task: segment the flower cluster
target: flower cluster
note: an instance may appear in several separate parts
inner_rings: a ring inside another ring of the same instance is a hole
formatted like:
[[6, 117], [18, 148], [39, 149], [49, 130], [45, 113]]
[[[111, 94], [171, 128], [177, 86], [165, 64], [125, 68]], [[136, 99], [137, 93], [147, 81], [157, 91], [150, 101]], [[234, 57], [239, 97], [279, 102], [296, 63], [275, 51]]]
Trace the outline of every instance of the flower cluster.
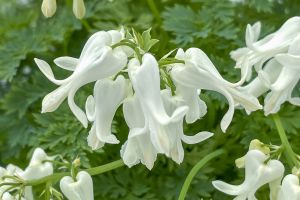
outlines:
[[299, 80], [300, 76], [299, 64], [300, 62], [300, 17], [292, 17], [285, 22], [276, 32], [270, 34], [259, 40], [261, 25], [258, 21], [252, 26], [248, 24], [246, 31], [246, 43], [247, 47], [241, 48], [231, 52], [231, 56], [236, 62], [236, 68], [241, 68], [242, 77], [240, 82], [242, 83], [246, 80], [251, 80], [252, 68], [257, 72], [258, 76], [249, 83], [241, 88], [241, 90], [246, 91], [256, 97], [258, 97], [268, 92], [264, 100], [264, 113], [267, 115], [278, 112], [282, 104], [287, 101], [294, 105], [300, 106], [300, 101], [299, 97], [292, 97], [292, 92]]
[[[207, 55], [200, 48], [178, 49], [174, 58], [170, 57], [172, 52], [158, 60], [148, 51], [157, 41], [150, 38], [150, 29], [142, 34], [115, 30], [95, 32], [87, 41], [79, 57], [75, 58], [66, 56], [57, 58], [53, 61], [57, 66], [71, 72], [70, 76], [62, 80], [56, 79], [50, 66], [46, 61], [35, 58], [35, 62], [44, 75], [59, 87], [44, 97], [42, 104], [42, 112], [54, 112], [66, 98], [72, 114], [87, 128], [91, 122], [87, 143], [94, 150], [101, 148], [106, 144], [116, 144], [120, 143], [117, 136], [112, 133], [111, 127], [118, 108], [122, 106], [124, 118], [129, 128], [127, 141], [122, 145], [120, 153], [124, 163], [130, 167], [139, 163], [144, 164], [148, 169], [152, 169], [158, 154], [163, 154], [179, 164], [183, 161], [184, 153], [182, 142], [189, 144], [199, 143], [213, 136], [212, 132], [202, 131], [192, 136], [184, 134], [183, 127], [184, 123], [191, 124], [202, 118], [207, 113], [207, 107], [205, 103], [199, 96], [202, 90], [210, 90], [221, 94], [227, 99], [229, 107], [220, 123], [221, 130], [225, 132], [230, 124], [236, 108], [244, 108], [247, 114], [263, 108], [266, 115], [277, 112], [286, 100], [295, 105], [300, 105], [300, 99], [292, 96], [292, 92], [300, 77], [300, 72], [297, 66], [300, 61], [300, 17], [293, 17], [285, 22], [279, 30], [259, 40], [261, 26], [259, 22], [252, 26], [248, 24], [246, 32], [246, 47], [231, 51], [231, 56], [236, 62], [236, 68], [241, 68], [241, 79], [236, 83], [232, 83], [224, 79]], [[245, 180], [241, 185], [236, 186], [220, 181], [214, 181], [213, 185], [219, 190], [237, 197], [234, 199], [255, 199], [255, 193], [262, 185], [270, 184], [270, 199], [299, 199], [299, 180], [297, 175], [290, 174], [285, 177], [280, 186], [284, 171], [284, 165], [272, 156], [269, 147], [256, 140], [250, 144], [249, 151], [246, 155], [236, 161], [238, 168], [245, 168], [246, 175]], [[91, 195], [92, 181], [89, 174], [85, 172], [79, 172], [76, 177], [65, 177], [60, 181], [61, 190], [70, 199], [94, 199], [89, 195], [85, 196], [89, 190]], [[74, 98], [77, 90], [90, 83], [95, 83], [93, 93], [86, 98], [85, 111], [75, 103]], [[264, 106], [260, 105], [258, 98], [269, 91], [264, 100]], [[258, 76], [252, 79], [253, 66]], [[282, 149], [272, 146], [277, 153]]]
[[265, 184], [269, 184], [270, 192], [270, 200], [282, 200], [287, 199], [292, 200], [296, 200], [300, 198], [299, 172], [295, 170], [294, 174], [288, 174], [283, 179], [284, 173], [284, 166], [278, 159], [273, 159], [274, 155], [280, 153], [281, 149], [280, 147], [272, 146], [275, 151], [271, 155], [269, 147], [257, 140], [254, 140], [250, 143], [249, 150], [245, 156], [241, 158], [236, 160], [236, 163], [239, 168], [245, 168], [245, 179], [243, 183], [239, 185], [233, 185], [226, 183], [222, 181], [213, 181], [213, 186], [217, 189], [229, 195], [236, 196], [235, 199], [244, 200], [256, 200], [255, 194], [257, 190]]
[[[218, 92], [226, 97], [229, 103], [229, 109], [221, 121], [221, 129], [225, 132], [233, 117], [235, 107], [240, 106], [244, 107], [248, 113], [262, 108], [257, 98], [242, 91], [236, 85], [225, 80], [204, 52], [196, 48], [191, 48], [185, 51], [179, 49], [174, 59], [166, 57], [158, 61], [153, 55], [147, 52], [148, 48], [142, 48], [135, 33], [134, 37], [130, 38], [122, 31], [111, 30], [106, 32], [102, 31], [93, 34], [86, 43], [79, 58], [67, 57], [56, 58], [54, 62], [57, 66], [73, 72], [70, 76], [63, 80], [56, 80], [49, 64], [43, 60], [35, 59], [36, 64], [48, 79], [59, 86], [57, 89], [45, 96], [42, 103], [42, 112], [51, 112], [57, 109], [62, 102], [67, 98], [70, 109], [84, 127], [88, 127], [88, 122], [92, 123], [87, 140], [90, 147], [95, 150], [103, 147], [105, 143], [118, 144], [120, 140], [111, 132], [111, 127], [114, 116], [119, 106], [123, 104], [123, 112], [125, 120], [130, 130], [128, 135], [128, 139], [121, 148], [121, 156], [126, 164], [130, 167], [140, 162], [144, 164], [151, 170], [158, 154], [164, 154], [178, 163], [182, 162], [184, 155], [182, 142], [190, 144], [198, 143], [212, 136], [214, 134], [206, 131], [190, 136], [185, 135], [183, 131], [183, 122], [192, 123], [204, 116], [206, 112], [206, 104], [199, 98], [200, 90], [210, 90]], [[74, 101], [74, 96], [78, 89], [91, 82], [95, 82], [93, 95], [88, 96], [85, 107], [85, 113]], [[172, 89], [164, 82], [164, 78], [172, 81], [176, 89]], [[161, 68], [167, 69], [170, 73], [161, 78]], [[146, 34], [139, 34], [145, 37], [143, 44], [152, 42]]]
[[[42, 178], [49, 175], [53, 174], [53, 166], [51, 162], [55, 157], [50, 157], [40, 148], [36, 148], [33, 153], [32, 157], [28, 166], [23, 170], [17, 166], [10, 164], [5, 168], [0, 167], [0, 195], [1, 199], [6, 200], [22, 199], [27, 200], [33, 200], [32, 186], [25, 186], [20, 190], [18, 187], [23, 185], [19, 184], [25, 181], [29, 181]], [[17, 193], [20, 192], [22, 193]]]
[[[48, 18], [51, 17], [55, 14], [57, 6], [56, 0], [43, 0], [41, 7], [42, 12], [44, 16]], [[84, 17], [86, 10], [84, 3], [84, 0], [73, 0], [73, 12], [76, 17], [76, 18], [81, 19]]]

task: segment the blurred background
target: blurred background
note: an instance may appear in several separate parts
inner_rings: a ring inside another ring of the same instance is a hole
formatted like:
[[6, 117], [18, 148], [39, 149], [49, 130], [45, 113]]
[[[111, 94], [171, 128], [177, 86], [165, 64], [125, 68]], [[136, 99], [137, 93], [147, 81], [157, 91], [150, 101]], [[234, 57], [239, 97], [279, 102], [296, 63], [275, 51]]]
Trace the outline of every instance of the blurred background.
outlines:
[[[122, 143], [118, 145], [106, 145], [102, 150], [92, 151], [87, 145], [86, 139], [89, 129], [84, 129], [71, 113], [66, 103], [53, 113], [41, 114], [41, 99], [56, 87], [41, 74], [32, 58], [41, 58], [49, 62], [58, 78], [67, 77], [66, 72], [55, 67], [53, 61], [56, 57], [63, 56], [78, 57], [85, 42], [92, 33], [101, 30], [117, 29], [122, 26], [135, 29], [141, 32], [152, 27], [152, 37], [160, 40], [151, 51], [158, 59], [175, 48], [197, 47], [205, 51], [225, 78], [231, 81], [238, 81], [241, 73], [234, 68], [234, 64], [229, 55], [230, 51], [245, 45], [244, 38], [246, 26], [261, 20], [263, 36], [277, 29], [289, 18], [300, 14], [300, 0], [247, 0], [243, 1], [211, 0], [164, 0], [160, 1], [150, 0], [85, 0], [86, 14], [82, 20], [76, 19], [72, 14], [72, 0], [57, 0], [57, 12], [52, 18], [46, 19], [41, 12], [41, 0], [0, 0], [0, 166], [5, 166], [10, 163], [26, 167], [33, 149], [38, 146], [44, 148], [49, 155], [60, 154], [70, 160], [80, 156], [83, 167], [96, 166], [120, 159], [120, 147], [126, 140], [128, 129], [122, 116], [122, 109], [119, 109], [114, 120], [113, 130]], [[212, 161], [201, 170], [193, 181], [187, 196], [188, 200], [205, 199], [233, 199], [215, 190], [210, 181], [220, 179], [238, 184], [243, 180], [243, 171], [235, 167], [234, 160], [244, 155], [251, 140], [256, 138], [265, 143], [280, 144], [272, 119], [265, 117], [261, 111], [254, 112], [249, 116], [238, 110], [230, 127], [225, 134], [221, 132], [219, 125], [220, 120], [227, 109], [227, 104], [223, 97], [211, 92], [204, 92], [200, 97], [207, 102], [208, 113], [203, 119], [185, 127], [185, 134], [194, 134], [203, 130], [215, 132], [214, 137], [202, 143], [194, 145], [185, 145], [185, 160], [180, 166], [164, 156], [159, 156], [153, 169], [149, 171], [142, 165], [135, 166], [130, 169], [125, 167], [94, 177], [95, 199], [154, 200], [170, 200], [177, 199], [184, 180], [192, 167], [208, 153], [219, 148], [226, 148], [227, 154]], [[279, 113], [296, 152], [300, 152], [300, 110], [286, 104]], [[91, 83], [79, 91], [75, 100], [83, 107], [86, 99], [93, 89]], [[258, 193], [258, 199], [269, 199], [267, 188], [261, 188]]]

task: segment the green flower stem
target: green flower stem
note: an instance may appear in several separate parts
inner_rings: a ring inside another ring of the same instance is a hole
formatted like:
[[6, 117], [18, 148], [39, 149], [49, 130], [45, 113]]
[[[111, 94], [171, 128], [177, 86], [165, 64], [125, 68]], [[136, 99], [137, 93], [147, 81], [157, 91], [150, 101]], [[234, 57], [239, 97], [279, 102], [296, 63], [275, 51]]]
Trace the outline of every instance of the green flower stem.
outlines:
[[199, 161], [192, 169], [188, 175], [184, 183], [179, 196], [178, 200], [184, 200], [190, 185], [193, 179], [200, 169], [207, 163], [214, 158], [226, 152], [222, 149], [219, 149], [209, 154]]
[[110, 171], [117, 168], [124, 166], [124, 162], [120, 159], [120, 160], [115, 161], [107, 164], [92, 168], [85, 170], [84, 171], [88, 172], [91, 176], [100, 174], [105, 172]]
[[[105, 172], [110, 171], [117, 168], [124, 166], [124, 164], [122, 160], [118, 160], [107, 164], [92, 168], [84, 170], [80, 170], [83, 171], [85, 171], [89, 173], [91, 176], [100, 174]], [[70, 172], [65, 172], [61, 173], [57, 173], [44, 177], [40, 179], [28, 181], [25, 181], [24, 185], [27, 186], [34, 186], [42, 184], [49, 182], [54, 182], [59, 180], [65, 176], [70, 176]]]
[[281, 122], [280, 118], [278, 114], [274, 114], [273, 117], [273, 119], [277, 129], [279, 135], [282, 143], [283, 149], [284, 154], [291, 168], [294, 166], [295, 166], [299, 167], [299, 163], [297, 159], [296, 155], [292, 149], [292, 148], [288, 140], [285, 132]]

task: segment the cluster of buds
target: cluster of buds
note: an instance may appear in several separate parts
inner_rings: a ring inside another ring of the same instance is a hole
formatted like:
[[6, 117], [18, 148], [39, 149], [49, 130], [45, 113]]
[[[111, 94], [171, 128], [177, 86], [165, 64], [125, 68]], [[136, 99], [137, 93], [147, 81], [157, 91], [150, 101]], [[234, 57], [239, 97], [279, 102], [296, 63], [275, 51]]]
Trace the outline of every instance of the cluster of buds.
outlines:
[[[53, 16], [55, 14], [57, 6], [56, 0], [43, 0], [41, 8], [43, 15], [48, 18]], [[81, 19], [84, 17], [86, 10], [83, 0], [73, 0], [73, 12], [76, 17], [76, 18]]]

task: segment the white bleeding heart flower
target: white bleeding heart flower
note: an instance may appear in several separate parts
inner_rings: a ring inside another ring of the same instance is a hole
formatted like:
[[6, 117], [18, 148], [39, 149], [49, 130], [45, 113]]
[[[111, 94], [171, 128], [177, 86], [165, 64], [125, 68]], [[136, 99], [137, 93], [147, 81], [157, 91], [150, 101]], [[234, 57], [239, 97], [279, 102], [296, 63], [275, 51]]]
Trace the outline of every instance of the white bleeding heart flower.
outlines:
[[257, 98], [247, 93], [241, 91], [236, 88], [236, 84], [233, 84], [223, 79], [213, 64], [207, 56], [202, 50], [195, 48], [190, 48], [185, 52], [180, 48], [177, 53], [176, 58], [180, 60], [184, 60], [185, 64], [174, 64], [172, 68], [171, 73], [172, 79], [188, 88], [195, 89], [201, 89], [215, 91], [225, 96], [229, 104], [229, 108], [227, 112], [224, 116], [221, 122], [221, 128], [223, 132], [225, 132], [232, 120], [234, 114], [234, 110], [236, 106], [240, 105], [244, 107], [248, 113], [262, 108], [257, 99]]
[[190, 123], [194, 123], [197, 120], [202, 118], [207, 112], [207, 107], [204, 101], [199, 98], [199, 95], [200, 91], [198, 91], [198, 89], [187, 87], [186, 86], [179, 83], [176, 83], [176, 80], [174, 80], [174, 83], [176, 87], [176, 96], [182, 98], [183, 102], [183, 104], [189, 107], [189, 109], [185, 117], [185, 121], [190, 124]]
[[145, 117], [142, 110], [141, 105], [136, 96], [135, 95], [127, 98], [123, 104], [123, 112], [125, 120], [130, 130], [129, 133], [128, 138], [124, 145], [123, 144], [120, 152], [122, 159], [127, 166], [131, 167], [141, 162], [143, 164], [150, 170], [152, 169], [157, 156], [157, 151], [152, 143], [150, 136], [150, 131], [146, 125]]
[[67, 198], [69, 200], [94, 200], [93, 186], [93, 182], [91, 177], [88, 173], [84, 171], [81, 171], [77, 174], [75, 182], [72, 177], [68, 176], [63, 177], [60, 182], [60, 188], [62, 192]]
[[88, 136], [88, 143], [94, 150], [102, 147], [106, 143], [116, 144], [120, 141], [112, 134], [111, 129], [113, 118], [117, 109], [125, 98], [129, 90], [129, 83], [124, 77], [120, 75], [114, 81], [108, 78], [97, 81], [94, 87], [94, 96], [89, 96], [86, 102], [86, 111], [88, 120], [94, 122]]
[[282, 184], [280, 188], [278, 196], [278, 200], [299, 200], [300, 198], [300, 190], [299, 177], [295, 175], [291, 174], [289, 174], [285, 176], [282, 182]]
[[282, 104], [287, 101], [294, 105], [300, 106], [300, 97], [292, 97], [293, 90], [299, 81], [300, 77], [300, 35], [293, 42], [290, 46], [288, 52], [284, 54], [277, 54], [275, 57], [276, 61], [282, 65], [282, 69], [275, 82], [271, 86], [271, 92], [266, 96], [265, 101], [264, 112], [265, 110], [265, 115], [278, 112]]
[[225, 193], [229, 195], [236, 196], [234, 199], [239, 200], [256, 200], [255, 194], [258, 189], [264, 185], [269, 183], [271, 190], [271, 196], [275, 193], [274, 190], [276, 190], [284, 173], [284, 166], [280, 161], [276, 160], [271, 160], [267, 161], [268, 156], [258, 150], [249, 150], [245, 157], [245, 179], [243, 183], [239, 185], [233, 185], [226, 183], [222, 181], [213, 181], [212, 183], [214, 187], [220, 191]]
[[122, 33], [116, 34], [116, 31], [110, 31], [108, 32], [100, 31], [91, 36], [86, 43], [82, 51], [79, 59], [68, 57], [61, 57], [54, 60], [57, 66], [74, 72], [69, 77], [63, 80], [59, 80], [55, 79], [54, 75], [48, 63], [42, 60], [34, 59], [39, 68], [49, 80], [59, 86], [57, 89], [45, 96], [42, 103], [42, 112], [51, 112], [56, 110], [66, 97], [68, 97], [68, 103], [71, 110], [84, 127], [87, 127], [87, 119], [84, 111], [75, 104], [74, 100], [74, 96], [78, 89], [88, 83], [109, 77], [117, 73], [124, 68], [127, 62], [127, 56], [120, 48], [112, 49], [110, 46], [114, 43], [122, 39]]
[[48, 160], [53, 160], [53, 157], [49, 157], [45, 152], [44, 150], [40, 148], [36, 148], [33, 153], [32, 157], [29, 164], [24, 171], [19, 175], [26, 180], [30, 180], [39, 179], [46, 176], [53, 174], [53, 164], [50, 162], [45, 162]]
[[[13, 179], [7, 178], [3, 180], [1, 180], [2, 177], [5, 176], [17, 176], [22, 178], [25, 180], [26, 177], [23, 177], [24, 171], [17, 166], [13, 165], [14, 164], [10, 164], [5, 168], [0, 167], [0, 184], [2, 183], [9, 182], [15, 182], [15, 180]], [[19, 199], [19, 196], [14, 197], [9, 193], [10, 191], [5, 191], [11, 187], [9, 185], [5, 185], [0, 187], [0, 196], [4, 195], [2, 196], [3, 200], [7, 199], [8, 200], [12, 198], [14, 199], [12, 200]], [[21, 197], [22, 200], [24, 199], [29, 200], [33, 200], [33, 195], [31, 186], [26, 186], [23, 193], [23, 197]]]
[[[172, 158], [175, 162], [179, 164], [183, 161], [184, 155], [184, 150], [182, 145], [182, 141], [188, 144], [194, 144], [199, 143], [213, 136], [213, 133], [205, 131], [201, 132], [198, 133], [192, 136], [188, 136], [184, 134], [183, 129], [183, 118], [181, 121], [177, 122], [173, 122], [168, 125], [168, 130], [166, 133], [169, 138], [170, 144], [170, 148], [168, 154], [166, 154], [167, 156]], [[165, 89], [161, 91], [161, 95], [163, 100], [164, 106], [166, 110], [168, 115], [171, 115], [178, 107], [182, 105], [182, 103], [180, 99], [176, 96], [173, 97], [170, 90]]]
[[282, 69], [282, 65], [274, 59], [271, 59], [271, 60], [267, 62], [263, 69], [258, 72], [258, 76], [246, 85], [239, 88], [242, 90], [256, 97], [258, 97], [269, 91], [271, 89], [271, 85], [275, 82], [279, 75]]
[[153, 144], [159, 153], [163, 153], [168, 155], [171, 147], [170, 140], [167, 132], [170, 131], [169, 129], [171, 123], [180, 123], [187, 111], [189, 107], [185, 106], [178, 107], [171, 115], [168, 115], [164, 107], [162, 98], [160, 92], [160, 78], [158, 64], [155, 58], [150, 54], [146, 53], [142, 59], [141, 65], [137, 59], [133, 59], [129, 61], [128, 68], [128, 73], [137, 98], [139, 101], [144, 114], [145, 120], [145, 129], [150, 129], [150, 136]]
[[260, 23], [257, 23], [252, 26], [248, 24], [246, 31], [246, 41], [247, 47], [240, 48], [230, 53], [231, 57], [236, 61], [236, 68], [241, 68], [241, 79], [238, 84], [242, 84], [245, 80], [249, 80], [251, 77], [252, 67], [255, 66], [256, 71], [260, 71], [266, 61], [273, 57], [279, 53], [283, 53], [287, 52], [289, 46], [292, 42], [298, 35], [300, 32], [300, 17], [293, 17], [289, 19], [275, 32], [266, 36], [262, 39], [258, 41], [261, 26]]

